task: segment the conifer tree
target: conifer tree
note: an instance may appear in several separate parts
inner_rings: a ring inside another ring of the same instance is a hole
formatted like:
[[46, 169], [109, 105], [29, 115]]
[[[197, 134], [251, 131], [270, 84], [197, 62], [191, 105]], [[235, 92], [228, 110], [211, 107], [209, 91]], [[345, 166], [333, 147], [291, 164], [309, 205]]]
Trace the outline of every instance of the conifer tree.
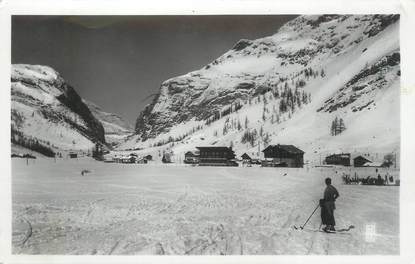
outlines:
[[238, 118], [237, 127], [238, 131], [242, 130], [242, 126], [240, 121]]
[[346, 128], [344, 122], [342, 118], [340, 118], [339, 121], [339, 126], [338, 124], [339, 128], [339, 133], [342, 133], [345, 129], [346, 131]]

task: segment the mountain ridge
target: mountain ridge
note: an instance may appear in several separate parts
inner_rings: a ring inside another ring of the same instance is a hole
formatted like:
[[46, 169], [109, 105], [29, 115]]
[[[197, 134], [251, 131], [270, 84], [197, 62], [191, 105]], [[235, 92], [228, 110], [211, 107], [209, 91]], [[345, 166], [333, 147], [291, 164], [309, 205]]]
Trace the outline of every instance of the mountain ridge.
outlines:
[[50, 67], [40, 65], [12, 64], [11, 85], [11, 94], [12, 100], [11, 104], [12, 138], [13, 143], [27, 146], [35, 144], [39, 147], [48, 148], [52, 151], [87, 150], [93, 148], [96, 143], [105, 144], [104, 130], [102, 125], [92, 114], [88, 107], [83, 103], [81, 98], [70, 84], [56, 71]]
[[[229, 50], [202, 68], [177, 77], [171, 78], [162, 83], [159, 93], [137, 118], [135, 135], [122, 145], [118, 149], [139, 149], [154, 148], [154, 151], [172, 151], [181, 156], [185, 150], [193, 148], [196, 144], [233, 145], [237, 151], [251, 151], [263, 142], [264, 136], [257, 136], [255, 146], [249, 146], [241, 142], [244, 133], [250, 130], [259, 134], [261, 129], [270, 135], [271, 139], [269, 143], [281, 141], [295, 143], [313, 153], [322, 149], [326, 151], [362, 149], [375, 148], [386, 151], [399, 151], [399, 95], [400, 63], [399, 38], [399, 15], [332, 15], [300, 16], [288, 22], [273, 35], [255, 40], [240, 40]], [[282, 101], [287, 102], [284, 98], [276, 97], [269, 99], [271, 94], [281, 94], [287, 85], [293, 92], [305, 92], [312, 100], [286, 113], [278, 111]], [[378, 120], [381, 112], [391, 122], [382, 126], [373, 121], [375, 128], [362, 132], [368, 138], [365, 144], [359, 136], [359, 128], [349, 124], [357, 124], [367, 116], [375, 115]], [[335, 116], [343, 116], [349, 128], [344, 134], [336, 137], [329, 137], [329, 125]], [[236, 126], [228, 124], [242, 122], [246, 115], [252, 123], [242, 130], [235, 131], [232, 141], [225, 132], [219, 135], [227, 123], [232, 131]], [[299, 135], [297, 127], [302, 127], [315, 135], [306, 137]], [[384, 113], [376, 100], [372, 102], [371, 96], [384, 103], [383, 108], [391, 108], [389, 113]], [[344, 141], [348, 134], [355, 143], [354, 147], [347, 147]], [[255, 106], [247, 102], [260, 98], [262, 106]], [[375, 127], [391, 136], [389, 140], [377, 133]], [[384, 139], [370, 143], [370, 133]], [[382, 96], [393, 96], [387, 104]], [[292, 123], [305, 115], [305, 119], [298, 123]], [[281, 120], [277, 123], [271, 123], [278, 116]], [[328, 147], [321, 146], [321, 139]], [[309, 120], [316, 120], [314, 125]]]
[[94, 103], [88, 100], [83, 99], [83, 101], [88, 107], [91, 111], [94, 116], [101, 122], [104, 128], [106, 142], [115, 146], [116, 145], [128, 136], [133, 133], [133, 128], [127, 121], [117, 114], [111, 113], [104, 111], [101, 107]]

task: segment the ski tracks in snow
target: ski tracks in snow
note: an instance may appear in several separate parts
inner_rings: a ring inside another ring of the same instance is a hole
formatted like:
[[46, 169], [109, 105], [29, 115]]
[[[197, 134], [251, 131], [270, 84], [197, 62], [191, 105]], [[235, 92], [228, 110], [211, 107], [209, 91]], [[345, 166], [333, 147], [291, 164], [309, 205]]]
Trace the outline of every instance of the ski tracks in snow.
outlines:
[[[314, 232], [320, 224], [319, 209], [304, 228], [310, 230], [293, 230], [292, 225], [302, 225], [313, 210], [323, 189], [321, 183], [325, 176], [320, 170], [308, 173], [302, 170], [290, 170], [287, 176], [283, 176], [284, 170], [271, 170], [256, 168], [248, 170], [212, 168], [197, 171], [198, 175], [181, 175], [182, 168], [169, 167], [164, 174], [149, 176], [145, 173], [139, 175], [126, 173], [123, 177], [103, 176], [105, 181], [88, 181], [81, 191], [76, 185], [65, 188], [65, 193], [61, 193], [59, 187], [65, 185], [67, 178], [55, 178], [50, 192], [40, 195], [36, 193], [17, 194], [13, 202], [13, 252], [28, 254], [159, 254], [212, 254], [216, 255], [269, 254], [359, 254], [396, 252], [396, 238], [378, 237], [375, 244], [367, 244], [364, 240], [364, 224], [369, 220], [378, 220], [377, 232], [392, 236], [398, 227], [392, 218], [398, 215], [398, 196], [386, 189], [357, 186], [338, 186], [341, 193], [348, 194], [341, 197], [338, 208], [338, 227], [344, 227], [352, 223], [356, 225], [356, 229], [344, 234], [329, 234]], [[392, 200], [395, 204], [378, 207], [373, 193], [383, 196], [385, 201]], [[14, 183], [18, 188], [30, 190], [31, 185], [27, 183]], [[384, 215], [393, 215], [379, 223], [378, 210]], [[32, 236], [29, 231], [29, 225], [20, 218], [25, 217], [32, 227]], [[52, 184], [47, 176], [42, 184]], [[356, 200], [363, 200], [356, 209]], [[389, 225], [395, 228], [389, 232]], [[174, 174], [175, 169], [180, 170]]]

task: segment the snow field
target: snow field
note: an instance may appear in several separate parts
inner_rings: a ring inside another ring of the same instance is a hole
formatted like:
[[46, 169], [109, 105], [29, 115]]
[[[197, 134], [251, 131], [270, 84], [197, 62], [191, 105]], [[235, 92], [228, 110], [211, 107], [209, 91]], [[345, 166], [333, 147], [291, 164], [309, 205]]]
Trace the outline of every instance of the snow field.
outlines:
[[[13, 253], [20, 254], [267, 254], [399, 254], [399, 187], [341, 185], [341, 169], [323, 168], [285, 169], [252, 167], [244, 168], [173, 166], [163, 165], [113, 164], [101, 163], [87, 159], [71, 160], [60, 160], [38, 159], [26, 165], [25, 160], [13, 159], [12, 167], [13, 215]], [[328, 176], [332, 176], [334, 184], [340, 193], [335, 214], [338, 228], [344, 228], [353, 224], [356, 228], [345, 234], [328, 234], [314, 231], [320, 226], [319, 209], [303, 231], [294, 230], [291, 226], [303, 224], [320, 199], [324, 189], [323, 179]], [[376, 224], [375, 242], [366, 241], [365, 232], [367, 224]], [[357, 173], [362, 176], [372, 172], [373, 168], [364, 168]], [[84, 168], [92, 171], [84, 176], [80, 173]], [[396, 178], [398, 171], [390, 171]]]

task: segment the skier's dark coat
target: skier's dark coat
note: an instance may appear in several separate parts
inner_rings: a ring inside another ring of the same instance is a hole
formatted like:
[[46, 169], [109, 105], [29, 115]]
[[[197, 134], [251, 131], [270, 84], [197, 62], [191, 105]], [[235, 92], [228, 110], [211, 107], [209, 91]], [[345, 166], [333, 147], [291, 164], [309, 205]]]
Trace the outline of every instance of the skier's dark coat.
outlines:
[[339, 196], [339, 194], [337, 190], [334, 186], [330, 185], [328, 185], [325, 190], [324, 193], [324, 197], [325, 198], [320, 201], [321, 210], [321, 214], [322, 224], [327, 225], [335, 226], [334, 211], [336, 209], [335, 205], [335, 201]]

